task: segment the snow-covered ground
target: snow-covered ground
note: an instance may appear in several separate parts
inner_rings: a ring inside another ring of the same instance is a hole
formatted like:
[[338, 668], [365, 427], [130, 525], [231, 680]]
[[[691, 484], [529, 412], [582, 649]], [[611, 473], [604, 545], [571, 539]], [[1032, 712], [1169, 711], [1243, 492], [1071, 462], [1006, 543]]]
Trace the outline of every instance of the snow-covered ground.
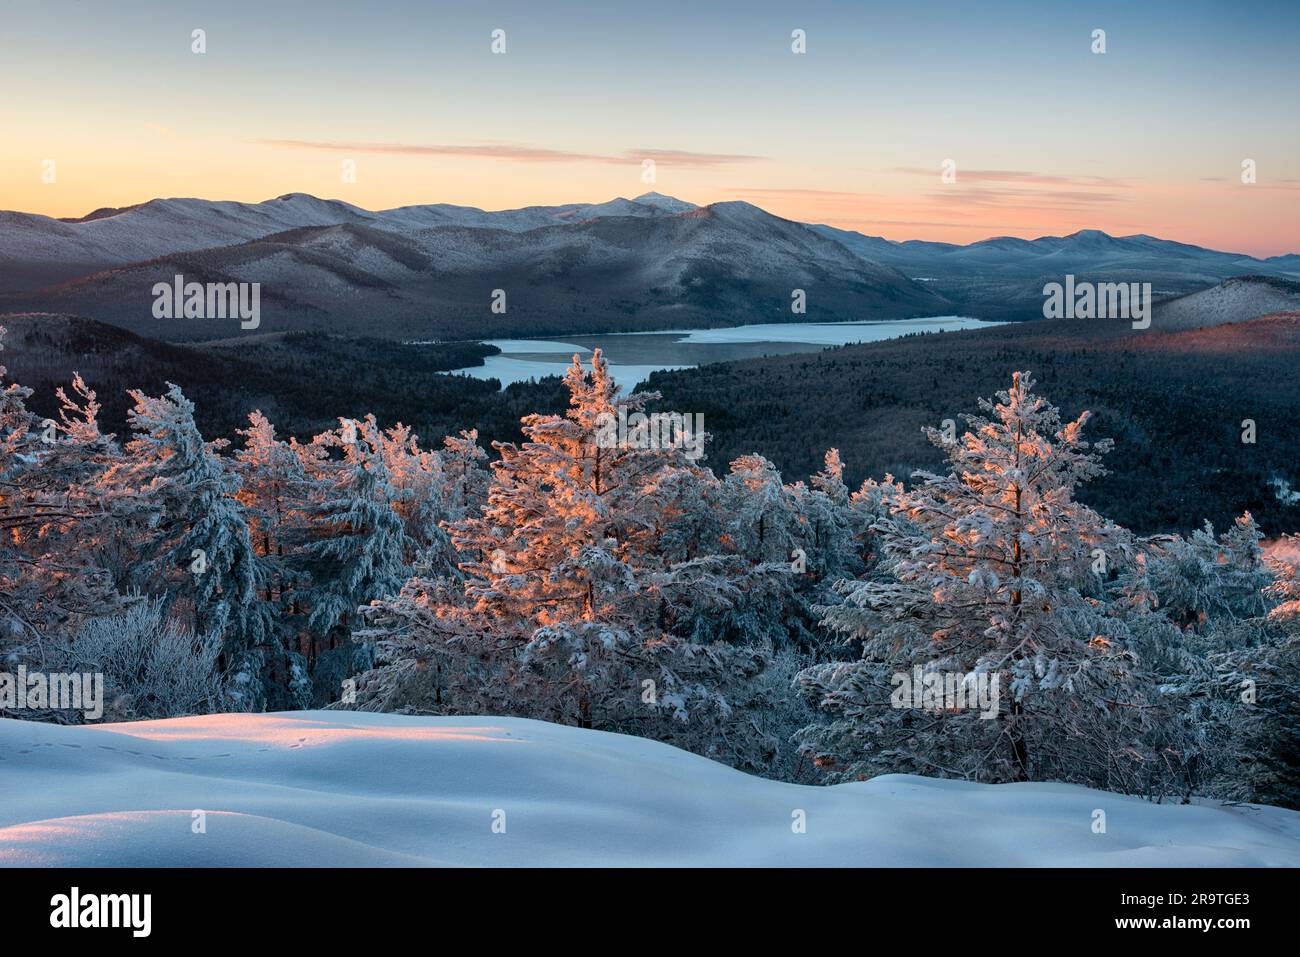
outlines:
[[11, 865], [920, 865], [1082, 865], [1111, 866], [1300, 865], [1300, 813], [1261, 807], [1155, 805], [1138, 799], [1058, 784], [986, 786], [894, 775], [840, 787], [805, 787], [762, 780], [656, 742], [517, 719], [428, 718], [320, 711], [255, 715], [223, 715], [75, 728], [0, 719], [0, 863]]

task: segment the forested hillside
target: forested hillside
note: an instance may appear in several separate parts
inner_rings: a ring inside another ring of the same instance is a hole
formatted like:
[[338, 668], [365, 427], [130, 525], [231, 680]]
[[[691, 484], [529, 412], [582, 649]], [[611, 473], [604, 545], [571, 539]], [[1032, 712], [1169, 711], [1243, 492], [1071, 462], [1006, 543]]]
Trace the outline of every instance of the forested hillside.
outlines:
[[[826, 446], [839, 447], [850, 482], [891, 473], [904, 480], [915, 467], [934, 468], [942, 457], [920, 431], [952, 418], [960, 429], [971, 396], [992, 394], [1001, 385], [1009, 368], [1029, 369], [1067, 415], [1091, 409], [1096, 430], [1116, 441], [1115, 459], [1124, 465], [1081, 491], [1083, 500], [1135, 531], [1192, 530], [1207, 518], [1221, 527], [1246, 509], [1271, 533], [1300, 527], [1300, 503], [1279, 500], [1275, 479], [1300, 487], [1300, 469], [1293, 456], [1300, 440], [1300, 315], [1286, 315], [1175, 333], [1132, 330], [1126, 322], [1041, 321], [972, 332], [942, 333], [833, 349], [820, 353], [757, 359], [654, 374], [647, 384], [664, 394], [663, 407], [702, 413], [712, 438], [709, 462], [717, 469], [744, 452], [759, 450], [792, 479], [816, 472]], [[1256, 423], [1254, 444], [1243, 442], [1244, 419]]]
[[[1268, 534], [1300, 526], [1300, 502], [1286, 502], [1286, 490], [1300, 487], [1292, 452], [1300, 443], [1300, 321], [1282, 316], [1174, 333], [1132, 331], [1127, 324], [1059, 321], [1017, 324], [965, 333], [945, 333], [654, 374], [649, 383], [664, 396], [655, 407], [702, 414], [710, 439], [706, 463], [720, 473], [737, 456], [758, 451], [790, 478], [805, 478], [820, 469], [826, 448], [840, 448], [848, 481], [898, 476], [941, 461], [920, 430], [952, 418], [956, 427], [972, 396], [996, 391], [1005, 368], [1030, 368], [1069, 414], [1090, 408], [1100, 429], [1113, 438], [1127, 466], [1089, 485], [1083, 499], [1138, 532], [1191, 531], [1207, 518], [1220, 527], [1248, 509]], [[409, 345], [390, 341], [301, 334], [273, 334], [191, 345], [167, 344], [86, 319], [38, 315], [3, 318], [10, 331], [6, 359], [14, 377], [36, 388], [31, 407], [46, 417], [58, 412], [53, 390], [79, 371], [100, 397], [105, 432], [125, 435], [131, 386], [157, 393], [173, 381], [196, 401], [195, 420], [206, 436], [232, 437], [252, 408], [260, 408], [286, 436], [307, 439], [345, 417], [373, 413], [381, 424], [404, 423], [423, 437], [476, 428], [486, 450], [493, 440], [516, 441], [523, 414], [562, 411], [566, 396], [558, 378], [506, 387], [445, 371], [475, 364], [496, 348], [474, 342]], [[1255, 422], [1255, 443], [1241, 441], [1247, 418]]]
[[388, 340], [292, 333], [248, 336], [204, 344], [173, 344], [143, 337], [107, 324], [76, 317], [35, 314], [0, 318], [9, 331], [6, 359], [12, 375], [35, 389], [31, 407], [43, 416], [58, 416], [54, 390], [78, 372], [101, 399], [100, 425], [106, 433], [126, 435], [131, 387], [158, 394], [174, 382], [196, 401], [195, 420], [204, 435], [230, 437], [246, 423], [249, 410], [260, 407], [285, 435], [306, 439], [336, 424], [339, 416], [360, 417], [371, 411], [384, 423], [404, 422], [422, 435], [454, 434], [462, 428], [476, 428], [487, 439], [518, 437], [518, 418], [532, 410], [562, 408], [564, 400], [558, 379], [540, 386], [513, 385], [501, 392], [497, 381], [445, 374], [449, 370], [482, 364], [482, 357], [498, 352], [495, 347], [476, 342], [409, 345]]

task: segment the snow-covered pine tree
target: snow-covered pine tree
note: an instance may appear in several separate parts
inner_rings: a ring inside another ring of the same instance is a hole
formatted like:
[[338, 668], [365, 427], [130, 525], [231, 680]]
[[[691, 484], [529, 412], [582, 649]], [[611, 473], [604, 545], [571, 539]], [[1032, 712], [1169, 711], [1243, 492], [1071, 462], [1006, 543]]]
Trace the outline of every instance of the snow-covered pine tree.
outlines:
[[[1272, 545], [1264, 561], [1273, 578], [1261, 595], [1269, 607], [1266, 617], [1242, 619], [1232, 609], [1242, 607], [1239, 601], [1223, 601], [1225, 594], [1217, 586], [1199, 591], [1214, 597], [1203, 606], [1219, 613], [1205, 615], [1188, 627], [1184, 643], [1197, 649], [1216, 672], [1214, 685], [1196, 688], [1206, 701], [1204, 727], [1215, 736], [1216, 749], [1206, 756], [1213, 785], [1208, 793], [1217, 797], [1300, 808], [1300, 699], [1296, 694], [1300, 679], [1300, 542], [1294, 536], [1284, 536]], [[1227, 571], [1226, 580], [1239, 585], [1242, 576], [1254, 573], [1250, 556], [1253, 536], [1248, 527], [1236, 538], [1246, 546], [1236, 550], [1237, 571]], [[1235, 586], [1228, 588], [1227, 595], [1241, 597]], [[1235, 563], [1230, 552], [1222, 558], [1224, 564]]]
[[809, 529], [812, 539], [812, 551], [817, 557], [820, 568], [819, 579], [844, 577], [861, 573], [862, 567], [858, 547], [854, 539], [856, 531], [852, 509], [852, 497], [843, 479], [843, 466], [838, 449], [832, 448], [826, 452], [823, 469], [810, 479], [812, 493], [803, 509], [805, 527]]
[[762, 456], [752, 453], [730, 462], [730, 470], [723, 480], [725, 506], [730, 517], [728, 536], [739, 555], [755, 564], [771, 562], [788, 563], [794, 561], [800, 542], [798, 523], [789, 492], [774, 464]]
[[370, 644], [377, 664], [356, 677], [356, 707], [366, 710], [469, 714], [505, 714], [519, 709], [510, 696], [507, 676], [515, 653], [527, 640], [527, 633], [508, 628], [502, 618], [477, 614], [467, 607], [457, 553], [446, 527], [477, 513], [485, 505], [491, 477], [476, 429], [445, 437], [437, 456], [438, 490], [424, 500], [438, 506], [424, 513], [424, 544], [413, 565], [414, 573], [397, 594], [375, 599], [364, 608], [361, 626], [353, 631], [353, 639]]
[[[397, 594], [412, 571], [405, 558], [413, 551], [402, 520], [393, 505], [394, 494], [385, 458], [385, 440], [372, 414], [361, 420], [340, 419], [340, 428], [314, 437], [311, 451], [302, 454], [310, 472], [321, 485], [318, 499], [304, 506], [305, 522], [293, 553], [294, 576], [300, 585], [295, 594], [310, 632], [308, 650], [319, 702], [337, 699], [342, 679], [356, 672], [359, 661], [349, 636], [357, 609], [375, 599]], [[332, 449], [342, 457], [329, 458]]]
[[512, 622], [467, 608], [462, 580], [448, 576], [425, 577], [417, 573], [393, 596], [374, 600], [360, 611], [362, 623], [352, 636], [372, 649], [372, 666], [355, 677], [355, 700], [346, 704], [360, 710], [450, 714], [517, 714], [535, 718], [528, 697], [518, 695], [512, 685], [518, 650], [528, 641], [528, 633]]
[[155, 398], [133, 389], [129, 393], [135, 403], [128, 416], [134, 434], [126, 446], [127, 460], [104, 478], [128, 495], [137, 497], [148, 512], [139, 549], [135, 583], [152, 595], [167, 592], [188, 611], [196, 634], [215, 633], [222, 637], [222, 664], [237, 676], [233, 685], [237, 707], [259, 708], [265, 694], [260, 682], [274, 636], [270, 611], [259, 595], [262, 571], [238, 500], [239, 480], [218, 455], [227, 440], [204, 441], [193, 419], [194, 405], [177, 386], [168, 382], [168, 392]]
[[1272, 581], [1264, 588], [1264, 596], [1272, 605], [1268, 612], [1269, 619], [1278, 622], [1300, 619], [1300, 535], [1284, 535], [1276, 544], [1271, 554], [1266, 559], [1266, 564], [1272, 576]]
[[848, 521], [857, 552], [857, 561], [864, 570], [864, 575], [869, 575], [873, 572], [880, 557], [874, 529], [876, 523], [884, 519], [890, 514], [892, 501], [905, 490], [903, 485], [887, 473], [882, 481], [867, 479], [850, 497], [848, 508]]
[[826, 454], [823, 469], [812, 476], [807, 487], [801, 481], [787, 487], [796, 521], [795, 529], [807, 568], [806, 573], [795, 578], [802, 601], [824, 603], [830, 583], [841, 578], [859, 576], [864, 569], [858, 537], [857, 518], [852, 505], [853, 498], [843, 480], [843, 467], [838, 450], [832, 448]]
[[564, 379], [570, 394], [570, 408], [565, 415], [528, 415], [522, 420], [523, 444], [496, 443], [501, 458], [492, 465], [492, 483], [484, 511], [452, 526], [453, 541], [467, 559], [461, 567], [472, 578], [466, 592], [484, 608], [540, 626], [575, 620], [609, 620], [630, 617], [629, 607], [647, 600], [634, 589], [637, 568], [653, 555], [656, 531], [645, 497], [654, 480], [667, 469], [692, 467], [681, 448], [639, 448], [636, 443], [599, 442], [598, 431], [622, 407], [629, 416], [642, 412], [654, 394], [621, 395], [598, 349], [588, 373], [577, 358]]
[[458, 436], [448, 436], [443, 439], [444, 448], [439, 452], [446, 484], [443, 497], [448, 522], [458, 521], [480, 509], [486, 502], [492, 476], [486, 466], [488, 454], [478, 443], [478, 432], [474, 429], [461, 431]]
[[[99, 493], [98, 479], [114, 449], [112, 439], [101, 436], [94, 418], [100, 406], [78, 375], [73, 387], [88, 398], [85, 409], [77, 406], [59, 389], [63, 406], [60, 421], [39, 419], [26, 407], [33, 390], [6, 380], [6, 368], [0, 363], [0, 656], [45, 667], [54, 651], [50, 640], [78, 626], [78, 621], [116, 608], [117, 595], [109, 576], [94, 564], [95, 552], [106, 531], [108, 515]], [[4, 347], [5, 329], [0, 325], [0, 352]]]
[[106, 475], [122, 461], [122, 452], [114, 436], [101, 433], [97, 419], [101, 408], [95, 392], [74, 372], [71, 398], [63, 387], [55, 389], [60, 408], [54, 443], [44, 441], [50, 433], [49, 420], [43, 423], [43, 455], [28, 487], [76, 515], [75, 521], [48, 526], [48, 549], [38, 560], [37, 567], [62, 595], [47, 595], [46, 602], [62, 607], [74, 619], [104, 615], [122, 604], [115, 585], [126, 569], [122, 559], [127, 550], [117, 523], [123, 512]]
[[1295, 692], [1300, 686], [1300, 536], [1283, 536], [1266, 560], [1275, 580], [1265, 588], [1265, 598], [1273, 604], [1268, 613], [1271, 640], [1263, 645], [1251, 665], [1264, 688], [1257, 690], [1256, 704], [1261, 707], [1259, 761], [1261, 774], [1250, 779], [1252, 789], [1251, 798], [1300, 810], [1300, 696]]
[[1272, 581], [1260, 545], [1262, 534], [1248, 511], [1217, 539], [1210, 522], [1186, 538], [1179, 535], [1159, 535], [1137, 542], [1139, 560], [1118, 577], [1117, 586], [1122, 593], [1148, 597], [1152, 606], [1162, 609], [1176, 624], [1186, 628], [1200, 628], [1213, 621], [1220, 627], [1227, 621], [1247, 619], [1265, 615], [1267, 608], [1263, 589]]
[[637, 669], [646, 681], [669, 682], [650, 659], [654, 648], [641, 640], [642, 612], [651, 602], [638, 581], [639, 559], [646, 554], [653, 525], [646, 521], [642, 492], [657, 469], [686, 462], [680, 451], [640, 448], [631, 443], [599, 441], [597, 432], [623, 407], [628, 415], [643, 411], [651, 396], [638, 394], [622, 397], [599, 350], [588, 373], [577, 356], [564, 381], [570, 393], [570, 408], [565, 415], [528, 415], [522, 420], [523, 444], [497, 443], [501, 458], [493, 466], [493, 480], [483, 512], [452, 525], [453, 543], [466, 558], [461, 567], [468, 577], [466, 592], [477, 611], [520, 624], [530, 637], [519, 653], [527, 673], [539, 681], [537, 695], [562, 703], [563, 720], [591, 727], [601, 706], [629, 715], [641, 710]]
[[[1084, 439], [1088, 413], [1062, 425], [1058, 410], [1034, 392], [1029, 373], [1015, 373], [1011, 388], [980, 405], [989, 416], [966, 416], [970, 430], [952, 446], [933, 428], [927, 434], [950, 458], [947, 474], [917, 473], [913, 488], [888, 494], [889, 515], [875, 524], [883, 575], [839, 584], [844, 601], [824, 609], [824, 625], [863, 647], [862, 660], [816, 666], [800, 674], [800, 684], [835, 718], [829, 726], [812, 726], [801, 734], [803, 749], [838, 780], [849, 780], [888, 769], [955, 775], [997, 781], [1052, 777], [1098, 782], [1113, 755], [1127, 748], [1135, 755], [1158, 710], [1144, 696], [1150, 686], [1132, 678], [1137, 665], [1127, 645], [1128, 627], [1102, 600], [1103, 573], [1129, 553], [1124, 534], [1072, 497], [1078, 485], [1103, 473], [1099, 458], [1111, 445]], [[997, 720], [983, 721], [976, 710], [891, 707], [891, 694], [919, 668], [926, 675], [998, 675], [1000, 692]], [[1127, 771], [1118, 787], [1145, 779], [1150, 767]], [[1165, 757], [1146, 753], [1137, 760], [1157, 763]]]
[[447, 536], [440, 524], [448, 512], [444, 500], [448, 483], [443, 471], [443, 463], [439, 452], [421, 449], [417, 437], [408, 426], [400, 423], [380, 432], [381, 448], [394, 510], [402, 520], [408, 544], [408, 552], [403, 558], [408, 565], [413, 565], [419, 555], [426, 555], [432, 547], [445, 553]]
[[[16, 595], [16, 577], [23, 571], [17, 567], [19, 557], [13, 549], [13, 544], [25, 540], [48, 521], [64, 519], [63, 509], [52, 510], [48, 503], [36, 501], [26, 489], [40, 457], [39, 437], [32, 432], [39, 422], [25, 404], [33, 393], [32, 389], [6, 380], [8, 369], [0, 363], [0, 533], [1, 557], [5, 559], [4, 595]], [[23, 608], [0, 598], [7, 617], [3, 629], [5, 638], [21, 635], [28, 627]], [[0, 351], [4, 350], [5, 328], [0, 325]], [[54, 515], [49, 519], [42, 516], [52, 511]], [[23, 606], [35, 604], [24, 600]]]
[[403, 520], [411, 550], [406, 559], [423, 577], [458, 576], [458, 559], [447, 526], [479, 510], [486, 500], [490, 477], [485, 465], [488, 454], [477, 444], [477, 431], [471, 430], [444, 438], [442, 450], [422, 450], [410, 429], [400, 424], [383, 432], [384, 457], [393, 494], [394, 509]]
[[300, 513], [309, 480], [300, 457], [290, 445], [276, 437], [275, 426], [257, 409], [249, 415], [249, 427], [235, 431], [244, 438], [244, 445], [233, 454], [234, 469], [241, 479], [236, 498], [243, 507], [254, 545], [263, 565], [263, 601], [273, 604], [280, 602], [291, 587], [288, 577], [287, 560], [288, 540], [292, 538], [292, 529], [301, 522]]
[[369, 627], [358, 635], [373, 641], [382, 666], [358, 679], [359, 686], [391, 701], [412, 701], [411, 689], [424, 689], [426, 707], [462, 708], [488, 705], [531, 717], [656, 737], [737, 763], [757, 762], [770, 742], [736, 732], [729, 742], [719, 730], [730, 722], [751, 725], [736, 704], [755, 697], [754, 679], [767, 661], [766, 648], [691, 641], [690, 631], [701, 607], [727, 607], [738, 590], [732, 578], [741, 567], [728, 556], [689, 553], [693, 544], [674, 533], [674, 515], [688, 489], [704, 490], [717, 480], [690, 462], [683, 449], [609, 440], [607, 426], [621, 404], [630, 417], [643, 409], [650, 395], [621, 396], [599, 351], [588, 372], [577, 358], [565, 380], [571, 403], [566, 415], [534, 415], [523, 418], [524, 443], [500, 443], [485, 508], [450, 526], [465, 577], [463, 601], [448, 600], [458, 584], [444, 579], [413, 579], [398, 597], [374, 602], [366, 615]]
[[77, 375], [72, 386], [82, 405], [69, 398], [61, 387], [56, 393], [62, 405], [59, 420], [39, 420], [27, 411], [25, 401], [32, 391], [4, 380], [5, 370], [0, 365], [0, 530], [0, 653], [11, 653], [43, 667], [48, 661], [51, 637], [65, 636], [87, 617], [108, 613], [120, 605], [112, 576], [100, 565], [114, 538], [110, 499], [101, 478], [120, 453], [112, 439], [98, 431], [96, 396]]
[[274, 426], [258, 409], [249, 415], [249, 427], [237, 431], [245, 443], [232, 457], [233, 467], [242, 481], [235, 497], [243, 508], [261, 568], [259, 595], [272, 619], [275, 640], [267, 644], [267, 707], [271, 709], [308, 707], [312, 701], [312, 684], [306, 659], [298, 646], [296, 604], [298, 585], [295, 575], [293, 550], [307, 521], [306, 510], [311, 501], [314, 488], [298, 445], [277, 438]]
[[[0, 468], [9, 468], [22, 441], [26, 439], [34, 418], [26, 406], [26, 401], [33, 394], [33, 390], [14, 382], [5, 382], [9, 370], [0, 363], [0, 436], [5, 441], [0, 450]], [[4, 340], [7, 334], [6, 328], [0, 325], [0, 353], [5, 349]]]

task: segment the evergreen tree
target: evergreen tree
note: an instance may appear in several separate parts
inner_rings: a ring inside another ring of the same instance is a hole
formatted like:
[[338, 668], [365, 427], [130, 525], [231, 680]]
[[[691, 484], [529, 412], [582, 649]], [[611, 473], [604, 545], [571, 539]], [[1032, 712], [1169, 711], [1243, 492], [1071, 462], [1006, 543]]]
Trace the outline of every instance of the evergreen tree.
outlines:
[[259, 707], [264, 691], [259, 682], [274, 638], [269, 609], [259, 600], [262, 572], [242, 510], [236, 498], [240, 483], [217, 454], [227, 440], [205, 442], [193, 420], [194, 407], [178, 386], [169, 383], [168, 392], [153, 398], [133, 389], [130, 394], [135, 403], [128, 417], [134, 433], [126, 446], [127, 460], [105, 479], [130, 490], [149, 510], [143, 531], [135, 582], [150, 594], [168, 593], [189, 610], [195, 633], [219, 633], [223, 642], [223, 664], [239, 675], [232, 687], [241, 707]]
[[293, 550], [307, 521], [306, 508], [312, 497], [312, 485], [297, 444], [277, 439], [274, 425], [258, 410], [249, 414], [249, 427], [236, 432], [245, 440], [242, 448], [234, 452], [232, 466], [242, 482], [235, 497], [243, 509], [260, 567], [260, 599], [274, 627], [274, 640], [267, 643], [267, 668], [268, 672], [267, 707], [273, 709], [306, 707], [312, 702], [312, 687], [307, 660], [298, 647], [298, 589]]
[[[887, 766], [1004, 781], [1063, 775], [1081, 779], [1107, 773], [1105, 726], [1117, 730], [1122, 714], [1145, 714], [1144, 684], [1132, 679], [1138, 663], [1128, 646], [1129, 626], [1102, 601], [1102, 575], [1108, 564], [1125, 560], [1129, 549], [1122, 532], [1073, 499], [1077, 485], [1103, 473], [1098, 457], [1111, 446], [1104, 440], [1092, 445], [1083, 437], [1088, 414], [1062, 425], [1058, 410], [1035, 393], [1028, 373], [1016, 373], [1011, 388], [980, 407], [990, 416], [966, 416], [970, 429], [951, 447], [937, 430], [926, 430], [930, 440], [947, 452], [950, 464], [947, 474], [917, 473], [914, 487], [888, 495], [889, 515], [875, 524], [884, 573], [866, 580], [841, 582], [842, 603], [825, 608], [824, 625], [863, 647], [863, 660], [815, 666], [800, 675], [801, 684], [836, 718], [830, 726], [807, 728], [802, 736], [804, 751], [830, 770], [834, 779], [851, 780]], [[960, 677], [970, 688], [973, 675], [997, 676], [1001, 690], [996, 721], [984, 721], [975, 710], [892, 707], [891, 690], [917, 674]], [[1147, 777], [1149, 766], [1125, 775], [1124, 786]], [[1128, 730], [1138, 736], [1150, 730], [1139, 722]], [[1160, 763], [1170, 755], [1146, 754], [1142, 759]], [[1086, 740], [1088, 749], [1063, 745]]]
[[[85, 618], [111, 612], [119, 603], [112, 576], [101, 564], [113, 535], [111, 502], [100, 479], [119, 453], [111, 437], [98, 433], [96, 396], [77, 375], [72, 385], [83, 406], [69, 399], [62, 387], [56, 391], [62, 405], [59, 421], [38, 419], [25, 408], [32, 390], [4, 381], [5, 369], [0, 365], [0, 532], [0, 650], [12, 654], [42, 666], [48, 661], [48, 635], [75, 628]], [[4, 332], [0, 326], [0, 349]]]
[[[643, 410], [651, 395], [621, 396], [598, 350], [588, 372], [577, 358], [565, 380], [571, 407], [564, 416], [526, 416], [523, 445], [500, 444], [485, 508], [450, 527], [465, 579], [462, 600], [447, 600], [454, 582], [416, 578], [395, 599], [373, 603], [364, 636], [374, 641], [382, 666], [360, 682], [392, 700], [415, 684], [432, 690], [434, 699], [452, 710], [488, 701], [520, 713], [578, 725], [650, 734], [708, 753], [723, 746], [718, 726], [739, 718], [734, 704], [747, 695], [769, 656], [762, 644], [741, 648], [692, 640], [695, 623], [708, 612], [733, 606], [746, 570], [727, 555], [691, 553], [692, 544], [674, 531], [679, 510], [695, 512], [700, 503], [684, 503], [681, 493], [718, 484], [676, 448], [647, 448], [636, 442], [607, 441], [609, 424], [621, 408], [630, 417]], [[692, 528], [707, 537], [709, 523]]]
[[1264, 598], [1274, 604], [1268, 613], [1270, 620], [1282, 622], [1300, 618], [1300, 536], [1288, 535], [1282, 537], [1272, 555], [1266, 561], [1273, 580], [1264, 588]]
[[[295, 543], [294, 562], [295, 576], [303, 583], [296, 594], [303, 606], [310, 635], [309, 656], [317, 673], [317, 697], [333, 698], [343, 677], [353, 673], [357, 664], [349, 636], [356, 610], [374, 599], [397, 594], [412, 571], [404, 558], [413, 551], [402, 520], [393, 506], [394, 493], [385, 458], [385, 441], [372, 415], [362, 420], [340, 419], [340, 428], [315, 437], [308, 467], [322, 485], [320, 498], [306, 506], [302, 540]], [[318, 660], [322, 651], [343, 653], [327, 655], [328, 665]], [[342, 455], [338, 460], [327, 457], [330, 449]]]
[[1120, 577], [1117, 584], [1122, 592], [1149, 596], [1152, 607], [1161, 608], [1175, 623], [1188, 628], [1203, 626], [1211, 620], [1252, 618], [1266, 614], [1266, 601], [1263, 590], [1271, 581], [1260, 544], [1263, 537], [1249, 512], [1235, 520], [1233, 527], [1216, 538], [1213, 527], [1209, 523], [1186, 538], [1178, 535], [1154, 536], [1139, 543], [1139, 560]]

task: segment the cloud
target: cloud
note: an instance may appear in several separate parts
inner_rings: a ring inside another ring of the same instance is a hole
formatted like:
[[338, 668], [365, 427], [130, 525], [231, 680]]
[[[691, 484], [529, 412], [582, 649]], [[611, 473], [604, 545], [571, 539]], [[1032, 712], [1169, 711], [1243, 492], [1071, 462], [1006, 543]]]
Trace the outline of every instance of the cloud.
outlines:
[[749, 155], [695, 152], [691, 151], [647, 148], [627, 151], [620, 155], [596, 154], [511, 144], [458, 145], [298, 140], [294, 139], [262, 139], [253, 141], [260, 145], [281, 148], [356, 153], [483, 158], [529, 163], [594, 163], [610, 165], [638, 164], [648, 159], [667, 165], [683, 167], [709, 167], [757, 161], [763, 157]]
[[650, 159], [670, 165], [702, 167], [709, 166], [728, 165], [760, 161], [763, 157], [753, 155], [704, 153], [676, 150], [642, 149], [629, 151], [625, 155], [625, 162], [639, 162], [645, 159]]
[[[1041, 174], [1029, 171], [965, 169], [957, 167], [957, 181], [1016, 183], [1026, 185], [1126, 188], [1130, 185], [1127, 181], [1113, 177]], [[937, 165], [933, 168], [895, 167], [892, 171], [911, 175], [939, 178], [941, 171]]]
[[857, 226], [865, 223], [877, 226], [893, 226], [966, 229], [1009, 230], [1022, 228], [1020, 224], [972, 222], [948, 222], [933, 220], [901, 219], [870, 219], [838, 217], [826, 219], [825, 224], [830, 225], [839, 224]]
[[[723, 193], [771, 203], [781, 214], [799, 220], [854, 227], [922, 227], [940, 229], [1036, 229], [1040, 226], [1011, 220], [1041, 221], [1044, 215], [1077, 217], [1094, 215], [1092, 211], [1125, 201], [1120, 194], [1087, 187], [1046, 188], [1036, 183], [1029, 185], [1005, 178], [983, 177], [993, 182], [968, 182], [959, 170], [957, 183], [894, 195], [858, 191], [792, 187], [783, 188], [739, 186], [728, 187]], [[1053, 186], [1068, 177], [1038, 178], [1049, 180]]]
[[936, 204], [993, 208], [1022, 208], [1026, 209], [1079, 208], [1090, 205], [1121, 202], [1123, 198], [1115, 194], [1074, 190], [1040, 190], [1005, 188], [973, 187], [961, 188], [960, 175], [958, 183], [930, 192], [927, 197]]
[[494, 158], [528, 162], [612, 161], [612, 159], [558, 150], [512, 145], [426, 145], [398, 143], [316, 141], [285, 139], [265, 139], [254, 141], [258, 144], [282, 148], [358, 153]]
[[730, 187], [723, 191], [732, 194], [796, 199], [819, 200], [859, 200], [876, 198], [878, 194], [850, 191], [840, 191], [816, 189], [797, 188]]
[[[838, 212], [861, 211], [863, 215], [874, 214], [867, 221], [897, 225], [941, 224], [935, 221], [883, 217], [882, 211], [907, 208], [913, 213], [941, 213], [937, 218], [948, 226], [953, 211], [974, 210], [1080, 212], [1094, 206], [1120, 203], [1126, 198], [1118, 193], [1101, 189], [1102, 185], [1124, 188], [1122, 181], [1104, 177], [1074, 176], [1051, 176], [1034, 173], [1000, 170], [959, 170], [956, 183], [902, 195], [806, 188], [731, 187], [726, 191], [732, 194], [797, 204], [808, 211], [833, 208]], [[927, 178], [939, 179], [939, 170], [895, 169], [910, 175], [924, 173]]]

